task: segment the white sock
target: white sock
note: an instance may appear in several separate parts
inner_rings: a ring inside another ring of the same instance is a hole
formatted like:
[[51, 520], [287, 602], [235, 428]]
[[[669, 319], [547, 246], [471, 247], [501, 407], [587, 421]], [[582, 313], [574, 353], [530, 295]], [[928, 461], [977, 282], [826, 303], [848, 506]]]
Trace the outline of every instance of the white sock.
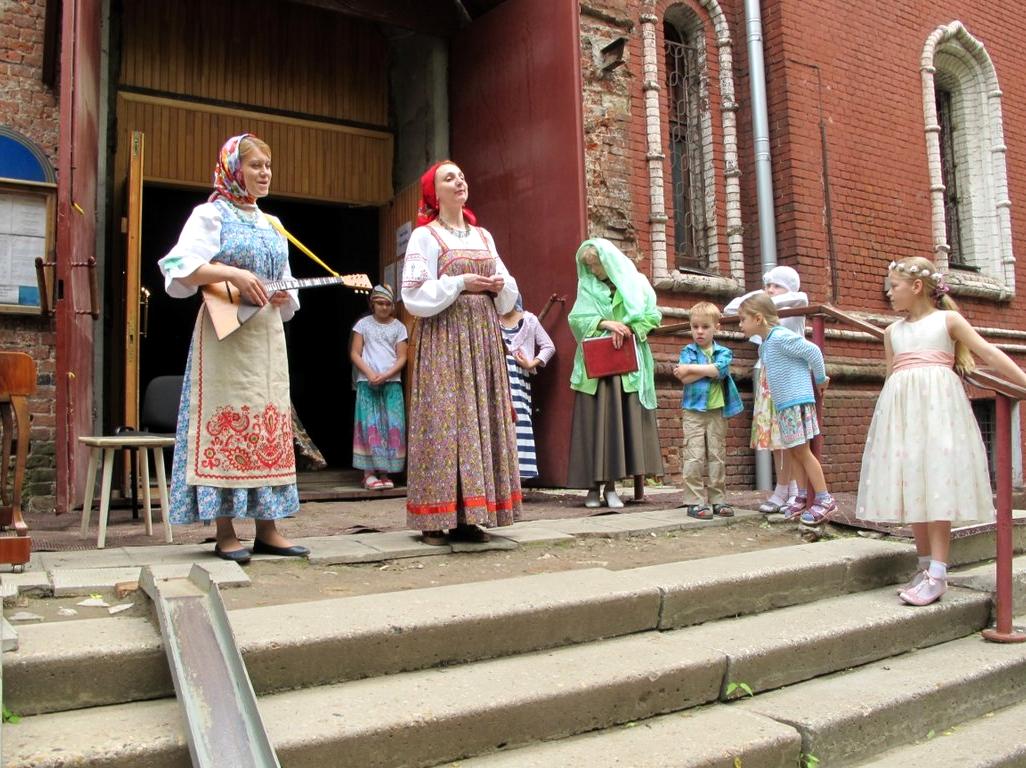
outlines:
[[789, 482], [787, 492], [788, 498], [794, 497], [799, 495], [799, 490], [797, 482], [793, 480]]
[[787, 498], [786, 494], [788, 489], [786, 485], [778, 483], [775, 488], [769, 500], [779, 504], [783, 503]]
[[931, 577], [938, 580], [946, 580], [947, 570], [947, 564], [940, 561], [931, 559], [928, 571]]
[[918, 569], [920, 572], [928, 570], [931, 563], [931, 559], [929, 555], [925, 556], [918, 556]]

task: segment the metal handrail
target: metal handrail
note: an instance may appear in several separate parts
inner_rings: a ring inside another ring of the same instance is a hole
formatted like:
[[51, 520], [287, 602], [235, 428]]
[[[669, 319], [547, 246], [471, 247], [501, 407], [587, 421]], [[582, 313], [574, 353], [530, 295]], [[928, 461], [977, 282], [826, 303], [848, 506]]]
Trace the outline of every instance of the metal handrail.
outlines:
[[[976, 368], [972, 373], [963, 376], [963, 380], [977, 388], [995, 392], [995, 435], [996, 527], [996, 626], [983, 630], [982, 636], [989, 641], [1008, 643], [1026, 641], [1026, 630], [1013, 626], [1013, 591], [1012, 568], [1013, 550], [1011, 421], [1013, 402], [1026, 400], [1026, 389], [985, 369]], [[825, 321], [829, 319], [866, 333], [878, 341], [882, 341], [885, 333], [884, 329], [849, 314], [828, 303], [780, 310], [779, 317], [804, 316], [812, 318], [813, 342], [823, 350], [825, 342]], [[651, 331], [649, 335], [666, 335], [690, 331], [690, 324], [686, 322], [665, 325]], [[720, 319], [721, 324], [731, 325], [738, 322], [738, 316], [725, 316]]]

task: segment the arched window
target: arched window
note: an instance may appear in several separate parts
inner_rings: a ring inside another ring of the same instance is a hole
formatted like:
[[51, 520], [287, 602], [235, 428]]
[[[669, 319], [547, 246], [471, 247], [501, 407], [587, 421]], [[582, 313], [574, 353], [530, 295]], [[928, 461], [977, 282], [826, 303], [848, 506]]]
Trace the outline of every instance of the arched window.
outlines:
[[668, 146], [666, 153], [670, 167], [670, 219], [673, 224], [673, 263], [679, 270], [716, 271], [715, 254], [710, 252], [709, 223], [715, 221], [715, 189], [706, 181], [712, 177], [712, 162], [705, 149], [710, 145], [711, 125], [704, 37], [700, 22], [691, 11], [677, 5], [664, 21], [664, 45], [667, 97]]
[[949, 282], [956, 293], [1007, 300], [1014, 294], [1014, 270], [1000, 90], [995, 69], [985, 47], [957, 21], [938, 28], [927, 40], [921, 62], [925, 126], [931, 189], [934, 258], [943, 271], [949, 272]]
[[718, 0], [701, 0], [697, 3], [672, 3], [661, 17], [648, 12], [640, 15], [642, 44], [650, 210], [650, 227], [653, 286], [661, 290], [726, 294], [741, 291], [745, 285], [736, 120], [737, 104], [734, 91], [732, 42], [729, 26]]
[[8, 128], [0, 126], [0, 178], [24, 181], [54, 183], [56, 179], [53, 167], [39, 148], [27, 138]]

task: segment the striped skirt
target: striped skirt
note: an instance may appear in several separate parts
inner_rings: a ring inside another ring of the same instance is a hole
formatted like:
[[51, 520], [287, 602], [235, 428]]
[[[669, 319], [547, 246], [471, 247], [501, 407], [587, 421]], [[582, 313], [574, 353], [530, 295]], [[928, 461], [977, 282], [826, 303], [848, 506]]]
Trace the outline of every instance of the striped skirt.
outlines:
[[516, 432], [519, 463], [519, 474], [522, 480], [536, 478], [538, 474], [532, 419], [531, 385], [527, 374], [510, 354], [506, 358], [513, 407], [517, 417]]

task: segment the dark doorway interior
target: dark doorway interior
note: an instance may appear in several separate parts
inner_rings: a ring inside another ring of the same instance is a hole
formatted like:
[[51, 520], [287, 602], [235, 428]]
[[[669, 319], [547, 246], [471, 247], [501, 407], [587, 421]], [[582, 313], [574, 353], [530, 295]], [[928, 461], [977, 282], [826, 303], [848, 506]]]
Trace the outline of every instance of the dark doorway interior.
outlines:
[[[286, 326], [293, 403], [308, 432], [332, 468], [350, 468], [354, 397], [348, 353], [349, 330], [366, 309], [366, 297], [339, 286], [304, 289], [300, 294], [301, 309]], [[142, 284], [151, 291], [147, 335], [140, 343], [140, 393], [155, 376], [179, 374], [184, 370], [199, 299], [184, 300], [170, 299], [164, 290], [157, 261], [172, 248], [189, 213], [205, 198], [196, 191], [145, 185], [142, 234]], [[364, 272], [376, 282], [378, 269], [378, 244], [377, 209], [278, 199], [270, 198], [260, 207], [279, 217], [290, 232], [339, 273]], [[326, 271], [290, 245], [290, 262], [295, 277], [322, 277]]]

